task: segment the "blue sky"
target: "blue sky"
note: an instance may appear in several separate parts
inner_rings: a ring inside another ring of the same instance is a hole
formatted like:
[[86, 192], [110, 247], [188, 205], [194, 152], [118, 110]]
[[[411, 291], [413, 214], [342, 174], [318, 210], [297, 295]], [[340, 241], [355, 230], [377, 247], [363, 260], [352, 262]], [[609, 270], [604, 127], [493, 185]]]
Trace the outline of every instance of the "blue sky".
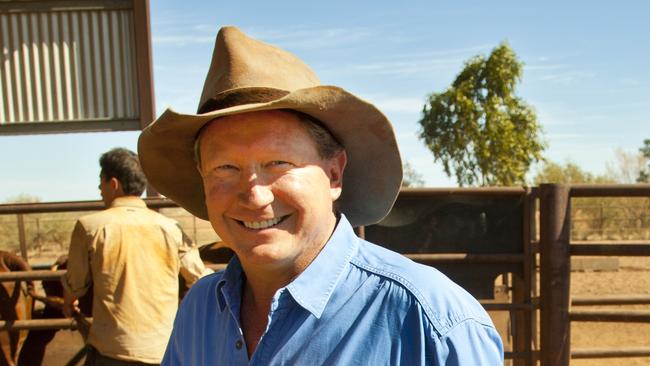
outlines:
[[[566, 2], [547, 1], [534, 4], [515, 1], [482, 2], [476, 1], [419, 1], [399, 2], [377, 1], [335, 1], [319, 2], [297, 1], [186, 1], [156, 0], [151, 3], [154, 74], [157, 115], [169, 106], [181, 112], [195, 112], [211, 54], [216, 31], [222, 25], [236, 25], [250, 35], [294, 52], [314, 69], [324, 84], [338, 85], [376, 104], [393, 121], [403, 156], [425, 179], [428, 186], [455, 186], [455, 181], [447, 177], [417, 136], [421, 109], [429, 93], [444, 91], [462, 68], [464, 61], [476, 54], [487, 54], [502, 41], [507, 41], [525, 64], [523, 79], [516, 93], [535, 108], [548, 145], [545, 157], [558, 163], [569, 159], [592, 173], [604, 173], [606, 162], [614, 160], [614, 151], [619, 148], [631, 153], [637, 151], [645, 138], [650, 138], [650, 37], [650, 1], [599, 2], [585, 1]], [[116, 145], [136, 150], [137, 132], [107, 133], [0, 137], [0, 203], [22, 193], [33, 195], [45, 201], [61, 201], [98, 199], [98, 156]]]

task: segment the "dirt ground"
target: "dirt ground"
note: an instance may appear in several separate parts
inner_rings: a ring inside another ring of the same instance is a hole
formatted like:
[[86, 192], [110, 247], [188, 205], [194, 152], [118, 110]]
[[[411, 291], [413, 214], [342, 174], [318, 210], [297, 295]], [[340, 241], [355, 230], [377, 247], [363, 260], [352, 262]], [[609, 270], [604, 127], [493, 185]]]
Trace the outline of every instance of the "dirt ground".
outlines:
[[60, 330], [50, 344], [48, 346], [44, 358], [43, 366], [64, 366], [80, 351], [84, 344], [81, 336], [77, 331], [64, 330]]
[[[638, 257], [620, 257], [619, 262], [619, 270], [608, 272], [572, 272], [571, 283], [571, 296], [620, 295], [630, 294], [641, 295], [650, 295], [650, 258]], [[618, 348], [650, 347], [650, 324], [632, 323], [578, 322], [572, 322], [571, 329], [571, 348], [593, 348], [597, 347]], [[570, 365], [583, 366], [631, 366], [650, 365], [650, 357], [644, 358], [574, 359]], [[613, 309], [636, 310], [650, 310], [650, 305], [628, 305], [624, 306], [590, 307], [580, 307], [580, 309]]]

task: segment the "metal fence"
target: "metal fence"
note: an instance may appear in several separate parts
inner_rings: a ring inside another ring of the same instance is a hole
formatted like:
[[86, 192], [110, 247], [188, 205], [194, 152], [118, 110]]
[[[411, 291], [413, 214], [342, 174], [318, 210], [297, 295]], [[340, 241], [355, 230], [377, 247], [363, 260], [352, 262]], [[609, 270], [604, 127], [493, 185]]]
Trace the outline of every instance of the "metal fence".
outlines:
[[[435, 266], [465, 287], [480, 301], [494, 319], [507, 346], [506, 363], [514, 365], [568, 365], [571, 358], [636, 357], [650, 357], [650, 347], [572, 349], [570, 344], [571, 322], [637, 322], [650, 323], [650, 310], [581, 310], [581, 306], [604, 305], [650, 305], [650, 296], [635, 294], [611, 296], [570, 297], [571, 256], [650, 256], [650, 242], [604, 242], [576, 243], [571, 241], [571, 199], [586, 197], [650, 197], [650, 185], [552, 185], [530, 188], [405, 189], [401, 191], [395, 206], [387, 218], [375, 225], [357, 228], [357, 233], [367, 239], [402, 253], [416, 261]], [[78, 202], [0, 205], [0, 214], [23, 215], [32, 213], [86, 211], [103, 209], [101, 202]], [[0, 329], [75, 328], [74, 320], [54, 320], [51, 324], [23, 322], [10, 324], [0, 322]], [[0, 274], [0, 280], [58, 278], [62, 272], [34, 271], [27, 273]], [[147, 204], [154, 209], [177, 207], [172, 201], [165, 199], [146, 199]]]
[[534, 365], [537, 353], [537, 311], [538, 307], [534, 245], [535, 221], [535, 190], [528, 188], [472, 188], [426, 189], [402, 189], [390, 214], [381, 223], [363, 228], [359, 233], [370, 241], [401, 253], [420, 263], [434, 266], [465, 288], [488, 310], [506, 347], [505, 357], [508, 364], [521, 365]]
[[650, 185], [562, 185], [550, 184], [539, 187], [540, 210], [540, 317], [540, 357], [541, 365], [569, 365], [570, 358], [637, 357], [650, 357], [650, 347], [621, 348], [611, 349], [602, 348], [572, 349], [570, 344], [571, 322], [585, 321], [590, 322], [635, 322], [650, 323], [650, 311], [610, 310], [572, 310], [571, 305], [577, 306], [588, 305], [605, 305], [650, 304], [650, 297], [637, 294], [630, 294], [613, 297], [588, 297], [570, 299], [571, 270], [571, 256], [650, 256], [650, 242], [616, 244], [609, 242], [577, 244], [571, 242], [571, 199], [579, 197], [650, 197]]
[[572, 200], [572, 240], [650, 240], [650, 198], [610, 197], [583, 197]]
[[[75, 222], [80, 215], [103, 209], [105, 205], [100, 201], [81, 201], [77, 202], [10, 204], [0, 205], [0, 235], [0, 249], [12, 251], [17, 249], [24, 258], [28, 259], [28, 255], [35, 251], [57, 250], [63, 253], [67, 252], [68, 242]], [[149, 207], [160, 211], [165, 215], [178, 221], [182, 228], [197, 244], [202, 245], [220, 240], [210, 226], [209, 222], [196, 218], [170, 201], [156, 198], [145, 199]]]

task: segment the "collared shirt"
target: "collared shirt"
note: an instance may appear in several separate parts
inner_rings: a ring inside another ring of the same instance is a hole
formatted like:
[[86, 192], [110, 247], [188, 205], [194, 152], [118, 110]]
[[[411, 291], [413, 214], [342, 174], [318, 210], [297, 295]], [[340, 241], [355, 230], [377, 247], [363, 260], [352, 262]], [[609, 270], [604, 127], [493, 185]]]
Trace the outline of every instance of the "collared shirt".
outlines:
[[109, 208], [100, 212], [82, 217], [77, 222], [71, 238], [67, 272], [62, 282], [68, 291], [77, 298], [83, 295], [92, 284], [94, 292], [93, 305], [93, 321], [87, 342], [96, 348], [102, 355], [123, 360], [150, 363], [160, 363], [172, 328], [174, 316], [178, 305], [178, 277], [179, 271], [190, 285], [201, 276], [212, 272], [205, 268], [191, 239], [184, 234], [177, 222], [148, 209], [144, 201], [136, 197], [128, 196], [115, 199]]
[[240, 303], [244, 274], [236, 256], [224, 271], [199, 280], [183, 300], [175, 321], [174, 328], [162, 365], [446, 365], [503, 365], [503, 344], [488, 315], [477, 301], [464, 290], [433, 268], [415, 263], [401, 255], [359, 239], [343, 214], [330, 240], [311, 264], [288, 285], [275, 293], [268, 316], [268, 326], [249, 361], [240, 323]]

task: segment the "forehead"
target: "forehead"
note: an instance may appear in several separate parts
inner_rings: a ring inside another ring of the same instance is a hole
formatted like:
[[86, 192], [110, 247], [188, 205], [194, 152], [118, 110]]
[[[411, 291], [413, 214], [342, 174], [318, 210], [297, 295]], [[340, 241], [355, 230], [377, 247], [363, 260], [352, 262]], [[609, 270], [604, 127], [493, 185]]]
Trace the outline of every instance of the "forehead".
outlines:
[[284, 111], [273, 111], [252, 112], [222, 117], [211, 122], [201, 131], [198, 141], [202, 143], [207, 141], [211, 144], [226, 144], [236, 141], [240, 144], [254, 144], [263, 141], [270, 144], [275, 143], [285, 145], [291, 142], [297, 142], [302, 145], [317, 146], [304, 125], [297, 115]]

